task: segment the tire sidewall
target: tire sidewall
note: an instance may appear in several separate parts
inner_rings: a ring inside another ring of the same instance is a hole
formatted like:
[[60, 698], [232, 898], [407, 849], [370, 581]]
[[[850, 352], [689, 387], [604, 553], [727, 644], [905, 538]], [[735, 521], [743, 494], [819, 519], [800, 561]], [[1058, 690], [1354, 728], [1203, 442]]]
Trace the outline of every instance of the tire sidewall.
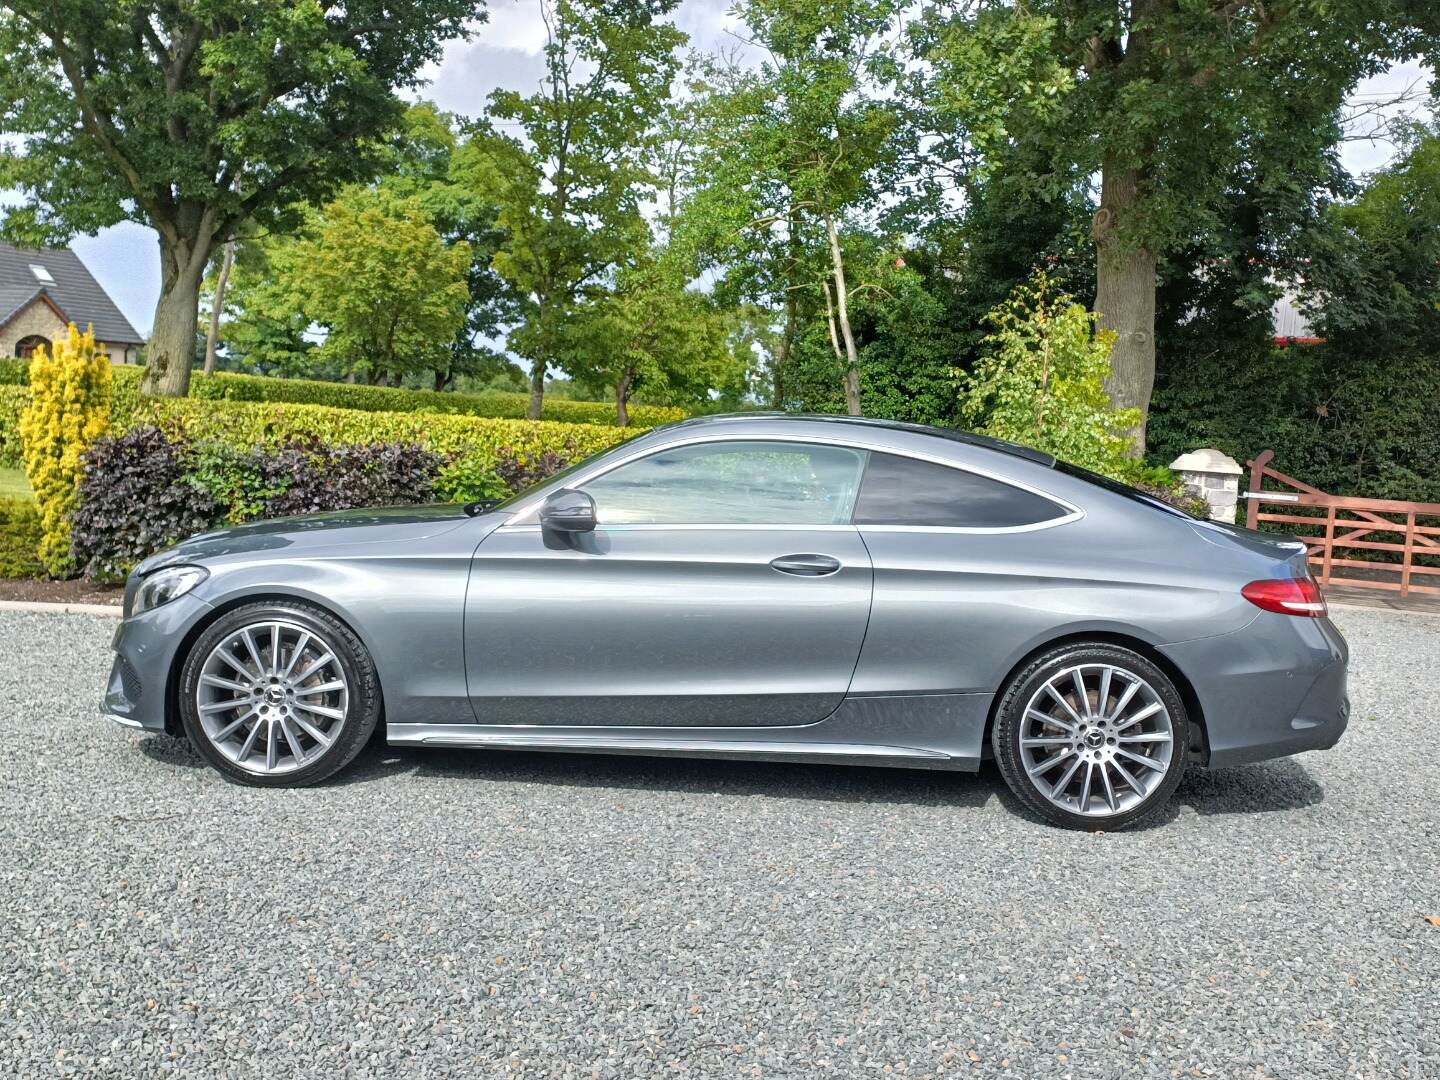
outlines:
[[[1116, 645], [1079, 643], [1052, 650], [1034, 659], [1017, 674], [1004, 690], [992, 734], [992, 751], [1009, 788], [1029, 810], [1053, 824], [1090, 831], [1117, 831], [1159, 813], [1169, 802], [1184, 773], [1188, 757], [1190, 719], [1185, 703], [1173, 681], [1160, 667], [1137, 652]], [[1031, 699], [1044, 683], [1063, 669], [1089, 663], [1106, 664], [1132, 672], [1150, 684], [1165, 705], [1171, 719], [1173, 741], [1170, 765], [1161, 781], [1140, 805], [1114, 816], [1092, 817], [1068, 811], [1052, 803], [1026, 772], [1020, 750], [1024, 711]]]
[[[204, 630], [191, 647], [182, 666], [177, 692], [179, 713], [187, 736], [199, 753], [227, 778], [250, 786], [297, 787], [317, 783], [343, 768], [366, 746], [378, 723], [380, 700], [373, 664], [363, 645], [348, 627], [326, 612], [306, 605], [277, 602], [261, 602], [242, 606], [224, 614]], [[264, 621], [288, 622], [320, 637], [335, 654], [349, 686], [346, 717], [340, 738], [319, 758], [299, 770], [274, 776], [248, 772], [231, 761], [211, 742], [200, 721], [196, 697], [203, 666], [214, 647], [244, 626]]]

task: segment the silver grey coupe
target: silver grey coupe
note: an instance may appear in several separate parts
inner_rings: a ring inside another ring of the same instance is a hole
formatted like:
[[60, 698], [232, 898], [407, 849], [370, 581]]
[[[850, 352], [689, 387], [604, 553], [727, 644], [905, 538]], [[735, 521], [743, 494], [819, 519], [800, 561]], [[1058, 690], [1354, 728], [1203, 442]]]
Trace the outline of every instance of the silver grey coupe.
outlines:
[[591, 458], [498, 505], [391, 508], [265, 521], [198, 536], [143, 562], [129, 578], [103, 713], [126, 726], [186, 736], [224, 775], [260, 787], [315, 784], [347, 766], [382, 723], [389, 744], [830, 762], [976, 771], [990, 756], [1023, 806], [1061, 826], [1117, 829], [1164, 807], [1187, 765], [1228, 766], [1335, 745], [1347, 724], [1346, 651], [1297, 542], [1197, 520], [1141, 493], [1026, 448], [948, 430], [857, 419], [756, 414], [686, 421], [652, 431]]

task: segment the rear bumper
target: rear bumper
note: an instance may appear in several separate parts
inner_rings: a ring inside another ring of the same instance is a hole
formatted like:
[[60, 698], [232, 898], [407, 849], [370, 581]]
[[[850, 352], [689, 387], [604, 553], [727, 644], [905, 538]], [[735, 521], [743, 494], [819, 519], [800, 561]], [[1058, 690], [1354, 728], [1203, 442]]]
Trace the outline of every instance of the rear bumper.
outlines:
[[1206, 726], [1209, 767], [1225, 767], [1335, 746], [1347, 727], [1350, 709], [1347, 688], [1348, 647], [1329, 619], [1308, 619], [1263, 612], [1252, 624], [1235, 633], [1166, 646], [1161, 649], [1189, 679], [1196, 692]]
[[190, 630], [212, 607], [206, 602], [188, 594], [149, 612], [122, 620], [111, 642], [115, 655], [100, 712], [105, 717], [125, 727], [164, 732], [166, 725], [168, 682], [178, 648]]

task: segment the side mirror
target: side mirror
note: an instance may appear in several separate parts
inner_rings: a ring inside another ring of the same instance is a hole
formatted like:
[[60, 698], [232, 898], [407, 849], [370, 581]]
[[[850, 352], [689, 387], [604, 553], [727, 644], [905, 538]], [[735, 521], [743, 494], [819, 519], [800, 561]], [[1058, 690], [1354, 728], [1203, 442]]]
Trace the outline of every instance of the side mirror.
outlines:
[[586, 492], [572, 489], [561, 489], [545, 499], [539, 511], [539, 521], [544, 528], [567, 533], [593, 532], [597, 524], [595, 502]]

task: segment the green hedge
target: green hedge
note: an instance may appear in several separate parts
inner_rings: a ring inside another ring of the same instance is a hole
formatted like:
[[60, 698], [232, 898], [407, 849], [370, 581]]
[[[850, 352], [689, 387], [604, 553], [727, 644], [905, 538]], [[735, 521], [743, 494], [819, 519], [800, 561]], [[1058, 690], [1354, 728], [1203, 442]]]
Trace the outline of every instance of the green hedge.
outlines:
[[[341, 383], [316, 380], [276, 378], [225, 372], [208, 376], [198, 373], [192, 374], [190, 396], [197, 399], [313, 404], [375, 412], [419, 412], [515, 419], [527, 418], [529, 395], [497, 391], [470, 394]], [[613, 425], [617, 416], [611, 403], [546, 398], [541, 419], [567, 423]], [[631, 423], [642, 428], [685, 419], [688, 413], [680, 407], [635, 405], [629, 409]], [[114, 370], [114, 390], [121, 397], [136, 398], [143, 369], [135, 365], [117, 365]], [[28, 373], [27, 361], [0, 359], [0, 387], [26, 385]]]
[[[208, 376], [196, 372], [191, 379], [190, 397], [201, 400], [221, 400], [322, 405], [373, 412], [418, 412], [428, 414], [448, 414], [509, 419], [525, 419], [529, 409], [529, 395], [496, 391], [468, 394], [297, 379], [285, 379], [224, 372]], [[616, 417], [613, 404], [546, 398], [541, 419], [580, 424], [614, 425]], [[689, 414], [679, 407], [637, 405], [630, 409], [631, 423], [642, 428], [682, 420]], [[139, 366], [125, 365], [114, 368], [116, 394], [123, 398], [136, 399], [142, 370]], [[17, 384], [25, 382], [25, 364], [13, 361], [0, 364], [0, 384]]]
[[444, 455], [494, 455], [504, 448], [523, 456], [563, 450], [570, 458], [585, 456], [614, 445], [644, 429], [594, 425], [404, 412], [371, 412], [318, 405], [146, 397], [135, 404], [123, 424], [117, 416], [116, 431], [147, 423], [190, 439], [219, 442], [244, 451], [257, 446], [275, 446], [297, 439], [315, 438], [329, 444], [412, 443]]
[[16, 499], [0, 498], [0, 578], [34, 578], [44, 576], [44, 570], [37, 553], [41, 535], [41, 526], [38, 507], [33, 501]]
[[[528, 456], [563, 451], [572, 457], [585, 456], [640, 433], [645, 428], [489, 418], [476, 416], [405, 412], [371, 412], [314, 405], [183, 398], [143, 398], [117, 392], [112, 427], [117, 433], [147, 422], [195, 438], [221, 441], [239, 450], [311, 437], [339, 445], [380, 442], [413, 442], [446, 455], [494, 454], [503, 447]], [[26, 387], [0, 386], [0, 467], [19, 467], [23, 464], [17, 422], [30, 393]]]
[[1440, 393], [1440, 355], [1354, 355], [1328, 344], [1277, 349], [1218, 349], [1191, 363], [1183, 356], [1161, 367], [1147, 429], [1150, 460], [1167, 463], [1181, 453], [1201, 447], [1216, 447], [1244, 464], [1265, 448], [1276, 452], [1272, 467], [1333, 494], [1440, 503]]
[[23, 468], [23, 457], [19, 434], [19, 424], [20, 414], [29, 398], [28, 387], [9, 385], [0, 385], [0, 468]]

